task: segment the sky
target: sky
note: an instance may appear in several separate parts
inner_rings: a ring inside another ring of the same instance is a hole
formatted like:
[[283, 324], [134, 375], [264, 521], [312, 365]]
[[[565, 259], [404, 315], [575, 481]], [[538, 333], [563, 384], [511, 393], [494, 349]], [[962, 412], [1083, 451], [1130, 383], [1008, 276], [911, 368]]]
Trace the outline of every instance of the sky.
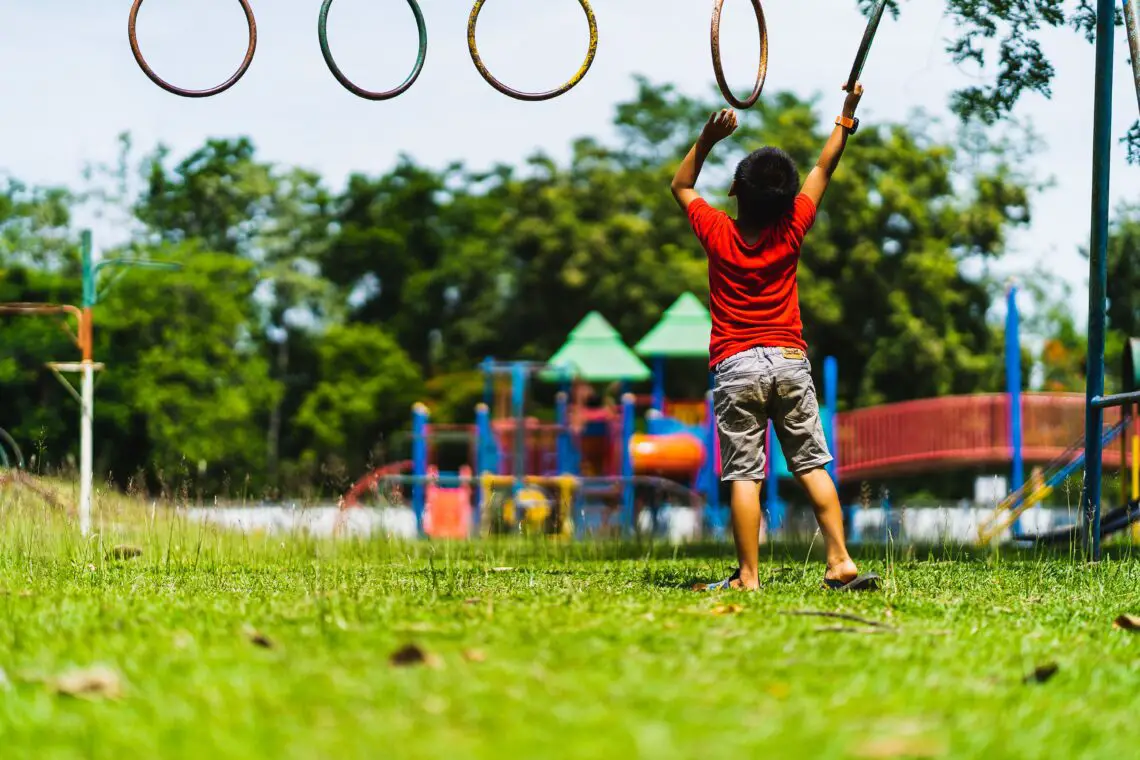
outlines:
[[[593, 0], [601, 34], [596, 62], [583, 84], [559, 99], [544, 103], [519, 103], [495, 92], [476, 73], [466, 47], [466, 26], [472, 0], [421, 0], [430, 38], [426, 67], [409, 93], [382, 104], [360, 100], [343, 89], [328, 72], [317, 44], [318, 0], [252, 0], [259, 27], [258, 51], [247, 77], [222, 96], [201, 100], [180, 99], [157, 88], [138, 70], [127, 41], [128, 3], [103, 0], [7, 0], [0, 14], [0, 91], [6, 114], [0, 121], [0, 169], [30, 183], [79, 185], [84, 166], [115, 159], [117, 135], [128, 130], [143, 151], [161, 142], [180, 157], [212, 137], [251, 136], [262, 158], [318, 170], [335, 189], [351, 172], [384, 173], [403, 153], [434, 167], [460, 159], [473, 168], [520, 160], [538, 149], [563, 159], [576, 136], [611, 136], [614, 105], [633, 95], [635, 73], [703, 97], [715, 87], [709, 49], [710, 0]], [[1073, 285], [1073, 310], [1083, 319], [1087, 311], [1087, 265], [1078, 252], [1088, 241], [1090, 212], [1093, 46], [1071, 30], [1044, 33], [1043, 46], [1058, 70], [1052, 101], [1031, 93], [1014, 113], [1043, 138], [1027, 169], [1052, 186], [1034, 199], [1032, 227], [1014, 237], [1005, 271], [1049, 270]], [[946, 105], [952, 90], [979, 79], [978, 72], [953, 65], [943, 48], [954, 29], [937, 2], [909, 0], [898, 20], [885, 18], [863, 76], [866, 92], [860, 114], [864, 124], [905, 119], [917, 108], [942, 119], [947, 135], [954, 123]], [[865, 27], [854, 0], [784, 0], [765, 4], [771, 40], [767, 90], [791, 90], [803, 96], [821, 95], [821, 114], [839, 113], [843, 83]], [[547, 90], [565, 81], [579, 66], [588, 42], [585, 18], [576, 0], [487, 0], [479, 25], [480, 52], [493, 73], [517, 89]], [[139, 41], [157, 73], [185, 87], [208, 87], [226, 79], [242, 59], [248, 37], [238, 0], [146, 0], [139, 15]], [[330, 39], [340, 67], [363, 87], [387, 90], [404, 80], [416, 57], [415, 23], [405, 0], [335, 0], [330, 15]], [[739, 93], [750, 91], [759, 47], [749, 1], [727, 0], [723, 24], [725, 70]], [[1116, 135], [1123, 135], [1137, 116], [1137, 98], [1129, 75], [1124, 31], [1118, 30], [1114, 96]], [[1128, 167], [1120, 145], [1113, 150], [1113, 205], [1138, 196], [1140, 167]], [[104, 222], [96, 239], [109, 246], [126, 233]]]

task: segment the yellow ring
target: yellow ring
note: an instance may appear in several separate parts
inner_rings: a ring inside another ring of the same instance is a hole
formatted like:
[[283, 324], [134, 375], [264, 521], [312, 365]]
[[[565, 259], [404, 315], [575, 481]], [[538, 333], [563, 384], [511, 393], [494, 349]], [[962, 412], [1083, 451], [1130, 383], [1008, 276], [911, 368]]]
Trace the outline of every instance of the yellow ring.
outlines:
[[534, 102], [552, 99], [566, 93], [582, 81], [590, 69], [595, 59], [598, 45], [598, 30], [596, 18], [588, 0], [579, 0], [588, 20], [590, 31], [589, 49], [585, 61], [576, 74], [567, 82], [557, 89], [539, 93], [529, 93], [516, 90], [504, 84], [494, 77], [483, 62], [477, 48], [476, 37], [477, 21], [486, 0], [476, 0], [469, 19], [468, 30], [468, 44], [473, 63], [483, 78], [493, 87], [500, 92], [515, 99]]

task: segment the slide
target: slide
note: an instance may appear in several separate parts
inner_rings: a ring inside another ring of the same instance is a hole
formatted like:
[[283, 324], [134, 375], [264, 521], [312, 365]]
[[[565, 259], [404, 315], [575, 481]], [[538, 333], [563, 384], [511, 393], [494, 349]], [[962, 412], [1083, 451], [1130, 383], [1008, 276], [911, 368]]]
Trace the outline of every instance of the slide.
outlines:
[[699, 438], [687, 433], [676, 433], [663, 435], [633, 435], [630, 446], [634, 472], [639, 475], [690, 475], [698, 471], [704, 463], [705, 457], [704, 445]]
[[[1131, 502], [1123, 506], [1102, 514], [1101, 525], [1101, 538], [1123, 531], [1135, 523], [1140, 521], [1140, 502]], [[1024, 535], [1015, 539], [1015, 543], [1026, 543], [1050, 545], [1070, 543], [1079, 540], [1080, 525], [1073, 525], [1044, 533]]]
[[[1085, 439], [1083, 435], [1063, 454], [1047, 466], [1040, 480], [1030, 479], [1020, 488], [1010, 494], [979, 526], [979, 538], [984, 545], [997, 537], [1012, 525], [1021, 514], [1047, 497], [1067, 478], [1083, 466], [1085, 458]], [[1126, 430], [1126, 422], [1122, 420], [1104, 431], [1102, 435], [1102, 445], [1107, 446]]]

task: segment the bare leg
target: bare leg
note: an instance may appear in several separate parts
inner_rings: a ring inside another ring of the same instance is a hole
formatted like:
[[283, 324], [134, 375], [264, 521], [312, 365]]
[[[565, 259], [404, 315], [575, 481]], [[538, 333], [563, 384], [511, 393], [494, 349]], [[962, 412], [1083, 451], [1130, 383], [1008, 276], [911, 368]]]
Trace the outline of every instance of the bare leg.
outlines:
[[734, 587], [752, 590], [759, 589], [758, 571], [759, 551], [759, 538], [761, 527], [760, 492], [760, 483], [751, 481], [736, 481], [732, 483], [731, 508], [732, 525], [740, 572], [739, 582], [733, 582]]
[[[796, 477], [808, 494], [812, 502], [818, 524], [824, 539], [827, 556], [827, 572], [825, 577], [829, 580], [838, 580], [846, 583], [858, 576], [858, 569], [849, 554], [845, 542], [842, 510], [834, 483], [825, 469], [819, 468], [807, 472], [799, 473]], [[734, 499], [734, 521], [735, 519], [735, 497]]]

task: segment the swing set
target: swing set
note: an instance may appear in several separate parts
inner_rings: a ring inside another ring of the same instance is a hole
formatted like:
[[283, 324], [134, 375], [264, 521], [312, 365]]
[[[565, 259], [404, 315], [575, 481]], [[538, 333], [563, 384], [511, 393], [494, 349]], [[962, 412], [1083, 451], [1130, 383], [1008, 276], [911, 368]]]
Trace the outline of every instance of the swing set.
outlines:
[[[479, 53], [476, 35], [478, 20], [487, 0], [476, 0], [468, 19], [467, 40], [472, 62], [484, 80], [500, 93], [517, 100], [535, 102], [551, 100], [568, 92], [582, 82], [594, 63], [598, 46], [598, 22], [589, 0], [578, 0], [585, 14], [589, 27], [589, 45], [585, 59], [578, 71], [560, 87], [544, 92], [526, 92], [514, 89], [496, 78], [487, 67]], [[406, 0], [415, 17], [419, 41], [417, 57], [411, 72], [401, 85], [389, 90], [373, 91], [361, 87], [348, 78], [335, 62], [328, 36], [328, 18], [334, 0], [323, 0], [318, 19], [318, 41], [325, 62], [336, 80], [351, 93], [366, 100], [383, 101], [397, 97], [411, 88], [421, 73], [427, 57], [428, 36], [425, 18], [417, 0]], [[182, 88], [163, 79], [149, 66], [142, 52], [137, 33], [137, 16], [145, 0], [134, 0], [129, 17], [128, 36], [131, 48], [139, 67], [156, 85], [175, 95], [188, 98], [202, 98], [217, 95], [233, 87], [248, 71], [255, 55], [258, 38], [256, 19], [249, 0], [238, 0], [245, 15], [248, 28], [248, 47], [239, 68], [230, 78], [215, 87], [199, 90]], [[711, 52], [715, 77], [725, 100], [737, 109], [749, 109], [759, 101], [766, 80], [768, 64], [768, 30], [761, 0], [751, 0], [759, 32], [760, 54], [755, 84], [750, 95], [742, 101], [733, 94], [724, 71], [721, 49], [721, 19], [725, 0], [714, 0], [711, 29]], [[866, 61], [886, 6], [886, 0], [878, 0], [873, 10], [848, 81], [848, 90], [853, 89]]]

